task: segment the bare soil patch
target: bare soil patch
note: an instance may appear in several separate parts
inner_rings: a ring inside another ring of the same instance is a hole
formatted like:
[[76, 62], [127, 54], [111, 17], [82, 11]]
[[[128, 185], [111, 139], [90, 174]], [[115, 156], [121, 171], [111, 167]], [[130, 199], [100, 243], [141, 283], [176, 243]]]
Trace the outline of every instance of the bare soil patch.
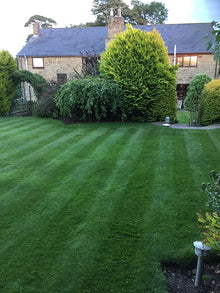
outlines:
[[168, 281], [169, 292], [172, 293], [220, 293], [220, 265], [205, 265], [204, 267], [203, 280], [201, 286], [195, 288], [196, 269], [185, 269], [181, 268], [176, 265], [172, 264], [166, 264], [161, 267]]

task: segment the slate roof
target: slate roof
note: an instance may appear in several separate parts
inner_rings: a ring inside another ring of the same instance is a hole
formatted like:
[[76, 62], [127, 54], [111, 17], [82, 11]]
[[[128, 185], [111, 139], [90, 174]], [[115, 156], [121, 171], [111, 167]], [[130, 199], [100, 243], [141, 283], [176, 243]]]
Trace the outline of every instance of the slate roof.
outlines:
[[[104, 52], [105, 48], [105, 39], [107, 36], [107, 27], [76, 27], [74, 28], [63, 28], [41, 29], [39, 37], [33, 37], [22, 49], [17, 55], [19, 58], [25, 55], [28, 57], [77, 56], [81, 56], [81, 53], [85, 54], [89, 50], [92, 54], [93, 50], [97, 55]], [[161, 35], [168, 49], [168, 54], [173, 54], [174, 49], [174, 45], [176, 45], [177, 54], [180, 53], [207, 53], [206, 48], [206, 44], [203, 40], [204, 36], [207, 34], [211, 35], [212, 29], [211, 23], [191, 23], [187, 24], [170, 24], [156, 25], [132, 26], [146, 32], [151, 31], [155, 28]]]

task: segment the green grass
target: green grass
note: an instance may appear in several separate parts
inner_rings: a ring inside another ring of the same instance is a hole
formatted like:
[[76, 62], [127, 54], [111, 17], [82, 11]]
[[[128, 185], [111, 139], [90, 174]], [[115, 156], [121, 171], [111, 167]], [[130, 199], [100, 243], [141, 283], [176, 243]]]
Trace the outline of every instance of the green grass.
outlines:
[[177, 117], [178, 123], [189, 124], [190, 122], [190, 112], [188, 111], [184, 111], [180, 110], [182, 111], [177, 111]]
[[182, 265], [197, 264], [192, 242], [200, 238], [196, 214], [197, 210], [205, 208], [206, 196], [200, 189], [200, 183], [209, 181], [209, 173], [212, 168], [219, 172], [220, 160], [220, 129], [212, 130], [189, 130], [165, 128], [149, 124], [130, 123], [126, 124], [116, 123], [79, 124], [66, 126], [56, 120], [32, 118], [0, 118], [0, 125], [0, 265], [0, 293], [21, 293], [99, 292], [166, 292], [167, 288], [166, 280], [161, 270], [161, 263], [169, 261]]

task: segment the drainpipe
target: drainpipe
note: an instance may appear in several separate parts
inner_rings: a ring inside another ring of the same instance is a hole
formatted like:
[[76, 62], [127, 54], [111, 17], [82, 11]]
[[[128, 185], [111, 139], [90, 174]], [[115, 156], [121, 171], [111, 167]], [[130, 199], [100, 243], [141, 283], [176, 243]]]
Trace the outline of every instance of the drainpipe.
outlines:
[[[28, 71], [29, 70], [28, 67], [28, 63], [26, 55], [24, 53], [25, 62], [26, 70]], [[31, 102], [31, 90], [29, 82], [28, 84], [29, 98]]]
[[28, 64], [26, 55], [24, 53], [25, 63], [26, 69], [28, 72]]
[[173, 60], [175, 66], [176, 64], [176, 45], [174, 45], [174, 62]]
[[[25, 91], [24, 82], [21, 82], [22, 92], [22, 98], [23, 96], [26, 101], [26, 95]], [[19, 70], [23, 70], [22, 61], [22, 60], [19, 56], [18, 58], [19, 66]]]

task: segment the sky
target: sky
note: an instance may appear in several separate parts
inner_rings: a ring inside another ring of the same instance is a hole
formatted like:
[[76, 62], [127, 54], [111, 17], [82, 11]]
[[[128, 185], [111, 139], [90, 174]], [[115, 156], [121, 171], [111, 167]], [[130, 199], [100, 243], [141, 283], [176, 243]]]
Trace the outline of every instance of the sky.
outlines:
[[[24, 25], [32, 15], [40, 15], [54, 19], [57, 23], [57, 27], [64, 27], [77, 24], [84, 23], [95, 20], [95, 16], [93, 16], [91, 11], [93, 2], [93, 0], [64, 0], [60, 1], [48, 0], [37, 0], [33, 1], [27, 0], [21, 0], [17, 1], [11, 0], [6, 0], [1, 8], [0, 21], [0, 50], [8, 50], [13, 57], [20, 51], [25, 44], [25, 40], [30, 33], [32, 33], [32, 29], [24, 28]], [[220, 0], [161, 0], [156, 2], [162, 2], [168, 10], [168, 20], [164, 23], [185, 23], [206, 22], [210, 22], [213, 20], [220, 22]], [[142, 0], [141, 2], [148, 3], [153, 1]], [[129, 0], [123, 0], [129, 5], [131, 1]]]

